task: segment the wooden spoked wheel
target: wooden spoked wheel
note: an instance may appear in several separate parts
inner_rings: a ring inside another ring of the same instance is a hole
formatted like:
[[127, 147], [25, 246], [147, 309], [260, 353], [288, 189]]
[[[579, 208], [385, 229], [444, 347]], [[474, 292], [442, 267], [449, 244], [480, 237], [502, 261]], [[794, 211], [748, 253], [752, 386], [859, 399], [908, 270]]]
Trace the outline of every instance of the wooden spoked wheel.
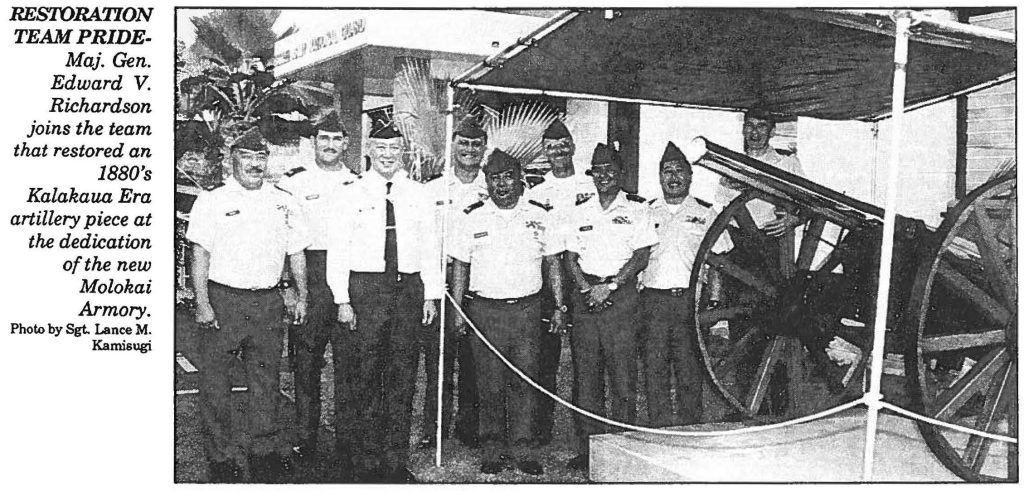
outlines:
[[[801, 210], [752, 189], [738, 196], [714, 220], [698, 249], [691, 277], [690, 289], [699, 347], [710, 378], [734, 410], [732, 417], [763, 419], [793, 418], [815, 412], [861, 396], [870, 347], [874, 291], [868, 272], [873, 264], [862, 252], [879, 248], [873, 241], [881, 236], [857, 225], [843, 225], [806, 209]], [[765, 221], [773, 219], [776, 205], [802, 218], [804, 224], [777, 238], [768, 236], [761, 228]], [[847, 247], [846, 243], [865, 242], [859, 246]]]
[[[949, 213], [937, 233], [937, 246], [920, 267], [910, 303], [913, 323], [908, 330], [906, 369], [914, 410], [938, 420], [995, 434], [1017, 437], [1017, 375], [1018, 353], [1017, 320], [1017, 278], [1016, 175], [1010, 175], [991, 181], [971, 193]], [[920, 422], [919, 427], [932, 452], [954, 473], [968, 481], [1014, 481], [1018, 479], [1017, 445]]]

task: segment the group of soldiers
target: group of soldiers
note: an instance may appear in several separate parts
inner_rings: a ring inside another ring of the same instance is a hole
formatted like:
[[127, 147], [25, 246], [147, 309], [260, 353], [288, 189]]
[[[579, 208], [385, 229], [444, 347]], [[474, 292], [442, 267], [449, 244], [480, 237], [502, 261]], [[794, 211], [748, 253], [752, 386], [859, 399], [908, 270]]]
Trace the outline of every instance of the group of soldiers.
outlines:
[[[258, 130], [240, 137], [230, 146], [231, 177], [225, 185], [200, 195], [193, 206], [187, 238], [194, 243], [193, 273], [199, 330], [200, 405], [211, 481], [271, 482], [285, 479], [297, 463], [323, 460], [318, 451], [322, 371], [327, 343], [333, 347], [336, 450], [332, 461], [341, 482], [416, 482], [409, 468], [411, 420], [419, 355], [423, 351], [428, 382], [422, 448], [434, 446], [438, 356], [443, 353], [442, 438], [451, 432], [465, 444], [481, 448], [481, 472], [493, 475], [513, 468], [534, 476], [545, 473], [537, 448], [552, 440], [554, 401], [531, 386], [531, 382], [554, 394], [563, 336], [569, 340], [573, 361], [573, 404], [581, 409], [626, 423], [637, 421], [638, 353], [642, 353], [647, 401], [652, 426], [684, 425], [700, 421], [702, 377], [686, 301], [690, 270], [699, 244], [716, 215], [715, 207], [690, 195], [692, 165], [671, 141], [658, 164], [662, 196], [649, 200], [623, 190], [623, 163], [613, 147], [598, 143], [585, 173], [577, 174], [574, 139], [562, 121], [555, 121], [543, 134], [541, 146], [552, 168], [541, 184], [526, 186], [522, 162], [498, 148], [488, 149], [487, 134], [473, 117], [459, 122], [452, 136], [452, 167], [446, 175], [422, 184], [408, 177], [402, 134], [392, 125], [375, 125], [368, 139], [368, 168], [345, 159], [349, 137], [337, 117], [329, 117], [315, 128], [315, 163], [291, 169], [276, 185], [266, 181], [268, 150]], [[296, 438], [281, 423], [276, 401], [286, 321], [291, 365], [295, 378]], [[588, 436], [609, 429], [589, 418], [575, 415], [575, 455], [566, 465], [584, 471], [589, 465]], [[748, 115], [744, 127], [746, 153], [766, 152], [774, 123], [764, 115]], [[239, 415], [231, 403], [227, 364], [241, 362], [246, 376], [248, 405]], [[794, 218], [777, 214], [764, 225], [766, 232], [793, 225]], [[439, 318], [446, 285], [450, 300], [443, 323]], [[444, 349], [439, 351], [440, 325], [446, 325]], [[452, 394], [458, 392], [458, 411], [453, 411]], [[458, 365], [458, 388], [452, 373]]]

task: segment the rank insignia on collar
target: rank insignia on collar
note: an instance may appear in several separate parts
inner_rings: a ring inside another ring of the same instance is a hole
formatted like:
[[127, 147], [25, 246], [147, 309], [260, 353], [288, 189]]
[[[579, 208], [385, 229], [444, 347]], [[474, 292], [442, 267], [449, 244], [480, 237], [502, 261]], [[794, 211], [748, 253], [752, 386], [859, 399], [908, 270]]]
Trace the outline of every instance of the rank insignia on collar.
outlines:
[[234, 216], [240, 214], [240, 210], [233, 210], [228, 212], [224, 215], [229, 216]]
[[541, 222], [537, 220], [530, 220], [525, 222], [525, 226], [528, 228], [536, 229], [541, 230], [544, 228]]
[[624, 216], [617, 216], [613, 218], [612, 222], [615, 224], [631, 224], [632, 222], [628, 217]]

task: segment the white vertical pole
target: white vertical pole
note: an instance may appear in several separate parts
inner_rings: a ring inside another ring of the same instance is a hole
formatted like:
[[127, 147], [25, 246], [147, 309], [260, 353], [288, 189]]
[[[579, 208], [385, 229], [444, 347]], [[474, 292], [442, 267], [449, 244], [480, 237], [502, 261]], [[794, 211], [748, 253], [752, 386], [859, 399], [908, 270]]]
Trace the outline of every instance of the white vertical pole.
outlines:
[[875, 442], [878, 418], [882, 398], [881, 389], [881, 381], [884, 365], [885, 330], [887, 317], [893, 253], [895, 222], [896, 215], [895, 208], [900, 162], [900, 146], [903, 120], [906, 79], [906, 69], [911, 20], [909, 11], [897, 11], [895, 15], [896, 26], [892, 105], [892, 128], [889, 165], [887, 175], [885, 205], [879, 274], [879, 283], [874, 324], [874, 335], [872, 351], [869, 391], [864, 397], [868, 408], [862, 479], [864, 481], [872, 481]]
[[[445, 237], [448, 218], [450, 197], [447, 182], [452, 155], [452, 141], [451, 136], [454, 130], [454, 87], [448, 83], [447, 90], [447, 102], [445, 114], [445, 134], [446, 142], [444, 160], [441, 179], [445, 190], [445, 196], [442, 208], [441, 235], [441, 261], [438, 266], [443, 269], [441, 273], [444, 279], [444, 290], [447, 291], [447, 277], [445, 269], [446, 260]], [[443, 430], [443, 413], [444, 369], [445, 358], [444, 353], [446, 329], [446, 310], [447, 297], [443, 294], [440, 308], [437, 380], [436, 407], [435, 458], [435, 466], [440, 468]]]

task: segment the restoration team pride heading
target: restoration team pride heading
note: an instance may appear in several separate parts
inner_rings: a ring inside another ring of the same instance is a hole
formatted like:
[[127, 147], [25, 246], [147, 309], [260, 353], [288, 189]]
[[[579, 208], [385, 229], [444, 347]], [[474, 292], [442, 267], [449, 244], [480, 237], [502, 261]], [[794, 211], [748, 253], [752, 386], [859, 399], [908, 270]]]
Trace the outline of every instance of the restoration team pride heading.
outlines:
[[[154, 8], [118, 7], [66, 7], [11, 7], [11, 21], [22, 22], [58, 22], [62, 23], [75, 22], [149, 22]], [[59, 28], [27, 29], [20, 28], [14, 30], [15, 44], [47, 44], [136, 45], [143, 44], [152, 40], [146, 36], [146, 29], [65, 29]]]

